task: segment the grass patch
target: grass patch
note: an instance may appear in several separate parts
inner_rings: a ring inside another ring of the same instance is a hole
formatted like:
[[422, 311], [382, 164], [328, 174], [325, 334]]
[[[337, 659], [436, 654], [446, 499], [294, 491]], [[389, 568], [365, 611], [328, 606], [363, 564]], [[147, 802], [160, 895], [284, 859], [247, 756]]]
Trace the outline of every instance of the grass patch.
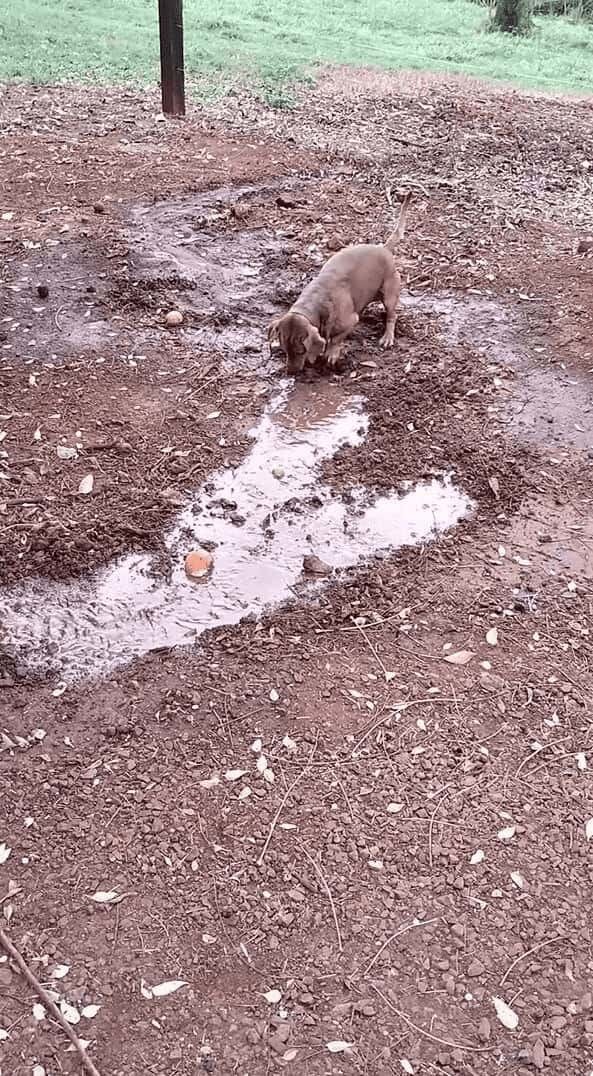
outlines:
[[[288, 84], [319, 62], [396, 69], [448, 71], [554, 89], [585, 91], [593, 90], [593, 26], [560, 18], [537, 18], [533, 35], [525, 39], [487, 32], [488, 11], [467, 0], [374, 0], [368, 7], [357, 0], [297, 0], [185, 0], [186, 69], [188, 76], [223, 78], [248, 72], [272, 103], [289, 103]], [[158, 77], [158, 28], [156, 0], [20, 0], [0, 9], [0, 79], [19, 79], [40, 83], [73, 80], [155, 82]]]

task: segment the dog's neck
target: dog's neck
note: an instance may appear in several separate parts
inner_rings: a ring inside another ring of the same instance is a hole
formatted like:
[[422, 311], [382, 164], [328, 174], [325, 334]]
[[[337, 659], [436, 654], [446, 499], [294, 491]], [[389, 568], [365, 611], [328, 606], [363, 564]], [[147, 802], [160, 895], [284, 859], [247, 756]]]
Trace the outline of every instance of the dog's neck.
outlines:
[[321, 320], [319, 308], [314, 302], [309, 303], [300, 300], [291, 307], [291, 313], [297, 314], [306, 318], [308, 322], [318, 330], [321, 328]]

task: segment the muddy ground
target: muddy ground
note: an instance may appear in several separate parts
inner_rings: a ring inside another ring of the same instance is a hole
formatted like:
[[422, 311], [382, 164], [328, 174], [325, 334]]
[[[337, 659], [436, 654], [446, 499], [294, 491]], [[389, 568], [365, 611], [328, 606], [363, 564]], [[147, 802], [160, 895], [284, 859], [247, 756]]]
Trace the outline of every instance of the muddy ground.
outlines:
[[[269, 1074], [579, 1074], [593, 1072], [593, 738], [592, 719], [593, 260], [577, 245], [593, 233], [593, 113], [590, 105], [462, 82], [334, 72], [307, 87], [291, 112], [274, 112], [239, 92], [176, 123], [161, 120], [156, 97], [100, 90], [5, 88], [0, 99], [0, 439], [0, 577], [0, 890], [6, 931], [70, 1020], [102, 1075]], [[401, 261], [405, 285], [395, 350], [379, 351], [381, 311], [372, 307], [348, 345], [340, 373], [317, 372], [294, 386], [264, 342], [266, 326], [330, 252], [347, 242], [381, 240], [389, 229], [400, 189], [415, 195]], [[0, 1071], [39, 1076], [82, 1071], [61, 1030], [8, 959], [0, 963]], [[197, 587], [183, 578], [183, 555], [200, 542], [214, 550], [213, 578]], [[329, 575], [302, 576], [303, 557], [321, 558]], [[184, 983], [169, 994], [149, 989], [172, 979]], [[184, 313], [181, 327], [166, 326], [171, 309]]]

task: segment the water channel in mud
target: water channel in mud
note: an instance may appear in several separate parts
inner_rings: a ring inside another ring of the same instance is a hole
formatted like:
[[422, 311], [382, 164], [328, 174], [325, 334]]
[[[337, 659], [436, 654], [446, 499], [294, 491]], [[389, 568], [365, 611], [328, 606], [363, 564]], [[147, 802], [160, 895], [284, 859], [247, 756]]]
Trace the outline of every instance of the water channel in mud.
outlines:
[[[193, 643], [205, 630], [235, 623], [249, 614], [257, 614], [295, 596], [293, 588], [303, 577], [303, 557], [314, 554], [333, 570], [340, 570], [374, 554], [427, 540], [457, 523], [472, 507], [467, 497], [446, 477], [373, 499], [364, 489], [353, 490], [345, 499], [320, 481], [320, 464], [343, 446], [362, 443], [368, 424], [361, 398], [345, 396], [338, 382], [322, 381], [314, 385], [283, 383], [253, 433], [255, 443], [237, 469], [212, 474], [180, 514], [166, 541], [174, 565], [171, 579], [164, 581], [152, 573], [150, 556], [130, 555], [89, 579], [65, 584], [34, 580], [4, 590], [0, 597], [0, 620], [5, 644], [32, 673], [52, 671], [64, 680], [102, 675], [150, 650]], [[212, 547], [215, 567], [205, 581], [189, 581], [184, 572], [184, 555], [197, 545]]]

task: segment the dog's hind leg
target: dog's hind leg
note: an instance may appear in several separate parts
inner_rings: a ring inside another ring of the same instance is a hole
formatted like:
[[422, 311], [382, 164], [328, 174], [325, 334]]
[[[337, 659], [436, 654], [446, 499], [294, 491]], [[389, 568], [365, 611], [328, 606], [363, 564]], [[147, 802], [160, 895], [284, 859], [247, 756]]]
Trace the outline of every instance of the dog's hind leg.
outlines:
[[384, 282], [382, 289], [382, 296], [386, 314], [385, 330], [379, 344], [384, 348], [392, 347], [394, 343], [395, 328], [401, 287], [401, 280], [398, 272], [394, 271]]

